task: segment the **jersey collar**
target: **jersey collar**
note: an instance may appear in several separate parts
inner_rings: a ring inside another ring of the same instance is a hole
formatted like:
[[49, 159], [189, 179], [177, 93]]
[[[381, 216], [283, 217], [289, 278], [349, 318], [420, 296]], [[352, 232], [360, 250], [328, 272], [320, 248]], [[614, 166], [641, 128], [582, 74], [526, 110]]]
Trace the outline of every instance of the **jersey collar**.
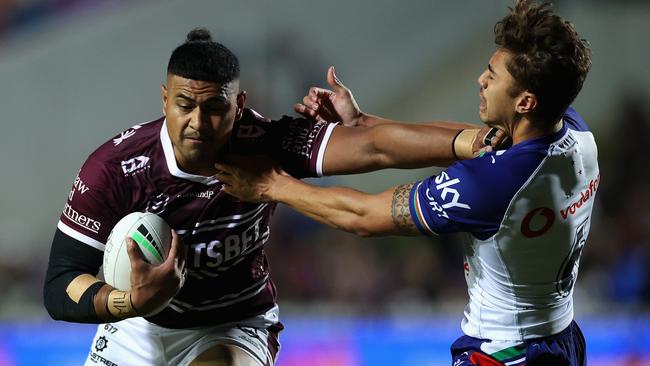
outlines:
[[192, 174], [182, 171], [178, 166], [175, 157], [171, 140], [168, 134], [166, 119], [163, 122], [160, 133], [160, 138], [168, 169], [171, 175], [183, 179], [207, 185], [213, 185], [220, 182], [217, 179], [211, 176], [205, 176]]

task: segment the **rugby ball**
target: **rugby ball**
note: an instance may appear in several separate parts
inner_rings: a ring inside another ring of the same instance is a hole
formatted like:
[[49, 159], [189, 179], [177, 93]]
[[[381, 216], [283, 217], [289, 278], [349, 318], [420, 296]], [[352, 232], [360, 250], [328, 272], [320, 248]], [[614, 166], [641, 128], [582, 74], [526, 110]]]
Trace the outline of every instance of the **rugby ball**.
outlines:
[[166, 259], [171, 243], [171, 230], [169, 225], [158, 215], [146, 212], [133, 212], [124, 217], [113, 227], [106, 244], [103, 259], [103, 272], [105, 282], [119, 290], [126, 291], [131, 290], [131, 263], [128, 255], [126, 238], [130, 237], [135, 241], [147, 262], [153, 265], [160, 265]]

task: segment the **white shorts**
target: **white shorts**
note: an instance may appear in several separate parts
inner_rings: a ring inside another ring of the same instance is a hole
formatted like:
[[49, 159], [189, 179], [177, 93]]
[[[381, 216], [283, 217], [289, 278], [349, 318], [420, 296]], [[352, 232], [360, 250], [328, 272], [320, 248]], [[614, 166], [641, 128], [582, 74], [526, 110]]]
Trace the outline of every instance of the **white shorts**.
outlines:
[[217, 326], [182, 329], [164, 328], [149, 322], [143, 318], [132, 318], [114, 323], [100, 324], [90, 349], [89, 355], [85, 362], [85, 366], [108, 365], [187, 365], [207, 349], [219, 344], [234, 345], [248, 353], [262, 366], [270, 366], [274, 364], [279, 348], [278, 334], [282, 327], [278, 321], [278, 307], [276, 306], [266, 313], [247, 320]]

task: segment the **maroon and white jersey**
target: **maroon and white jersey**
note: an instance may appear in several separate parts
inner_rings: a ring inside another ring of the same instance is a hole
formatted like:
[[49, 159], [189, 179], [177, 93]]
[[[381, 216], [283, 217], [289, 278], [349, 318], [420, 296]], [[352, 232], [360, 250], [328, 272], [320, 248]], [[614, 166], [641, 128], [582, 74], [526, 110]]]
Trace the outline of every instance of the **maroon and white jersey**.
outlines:
[[[185, 284], [166, 309], [148, 320], [165, 327], [182, 328], [218, 324], [248, 318], [263, 313], [275, 306], [276, 292], [269, 275], [269, 268], [263, 248], [269, 237], [269, 225], [275, 204], [254, 204], [242, 202], [221, 191], [222, 184], [214, 178], [186, 173], [177, 166], [165, 119], [134, 126], [104, 144], [89, 156], [76, 177], [57, 227], [70, 237], [102, 251], [112, 228], [123, 216], [135, 211], [146, 211], [158, 214], [180, 235], [186, 248], [188, 273]], [[279, 121], [266, 120], [251, 110], [246, 110], [243, 117], [233, 129], [230, 150], [235, 152], [264, 153], [276, 158], [286, 170], [299, 177], [321, 175], [324, 150], [334, 125], [321, 122], [285, 117]], [[246, 150], [254, 146], [256, 151]]]

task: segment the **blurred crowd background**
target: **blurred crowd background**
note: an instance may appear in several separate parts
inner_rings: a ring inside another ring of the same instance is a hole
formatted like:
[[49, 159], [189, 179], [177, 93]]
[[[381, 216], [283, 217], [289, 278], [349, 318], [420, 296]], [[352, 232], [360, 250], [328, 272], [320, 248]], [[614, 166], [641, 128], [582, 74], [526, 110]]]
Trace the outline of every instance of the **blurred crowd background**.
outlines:
[[[362, 109], [370, 113], [410, 121], [442, 119], [478, 122], [478, 77], [494, 49], [492, 28], [513, 3], [505, 0], [414, 0], [405, 2], [382, 0], [307, 2], [295, 0], [187, 1], [155, 0], [0, 0], [0, 162], [2, 169], [0, 228], [0, 320], [3, 324], [52, 323], [41, 305], [42, 283], [52, 235], [75, 174], [87, 155], [104, 141], [131, 125], [160, 117], [160, 90], [169, 54], [193, 27], [204, 26], [239, 56], [242, 66], [242, 88], [248, 91], [248, 105], [272, 119], [291, 112], [291, 105], [300, 100], [310, 85], [324, 86], [326, 67], [335, 64], [338, 76], [352, 89]], [[592, 45], [594, 66], [574, 105], [590, 124], [598, 143], [601, 178], [590, 235], [581, 262], [575, 297], [577, 317], [647, 319], [650, 300], [650, 173], [645, 150], [650, 140], [650, 74], [646, 69], [649, 58], [650, 4], [646, 1], [567, 0], [555, 2], [555, 7]], [[444, 317], [459, 325], [466, 296], [458, 237], [414, 238], [393, 237], [362, 239], [326, 228], [281, 206], [275, 216], [268, 252], [283, 314], [290, 317]], [[393, 185], [421, 179], [438, 171], [433, 168], [410, 171], [392, 170], [372, 174], [314, 180], [318, 184], [349, 185], [368, 192], [379, 192]], [[650, 361], [633, 356], [625, 365], [640, 365]], [[650, 350], [650, 344], [642, 342], [640, 350]]]

